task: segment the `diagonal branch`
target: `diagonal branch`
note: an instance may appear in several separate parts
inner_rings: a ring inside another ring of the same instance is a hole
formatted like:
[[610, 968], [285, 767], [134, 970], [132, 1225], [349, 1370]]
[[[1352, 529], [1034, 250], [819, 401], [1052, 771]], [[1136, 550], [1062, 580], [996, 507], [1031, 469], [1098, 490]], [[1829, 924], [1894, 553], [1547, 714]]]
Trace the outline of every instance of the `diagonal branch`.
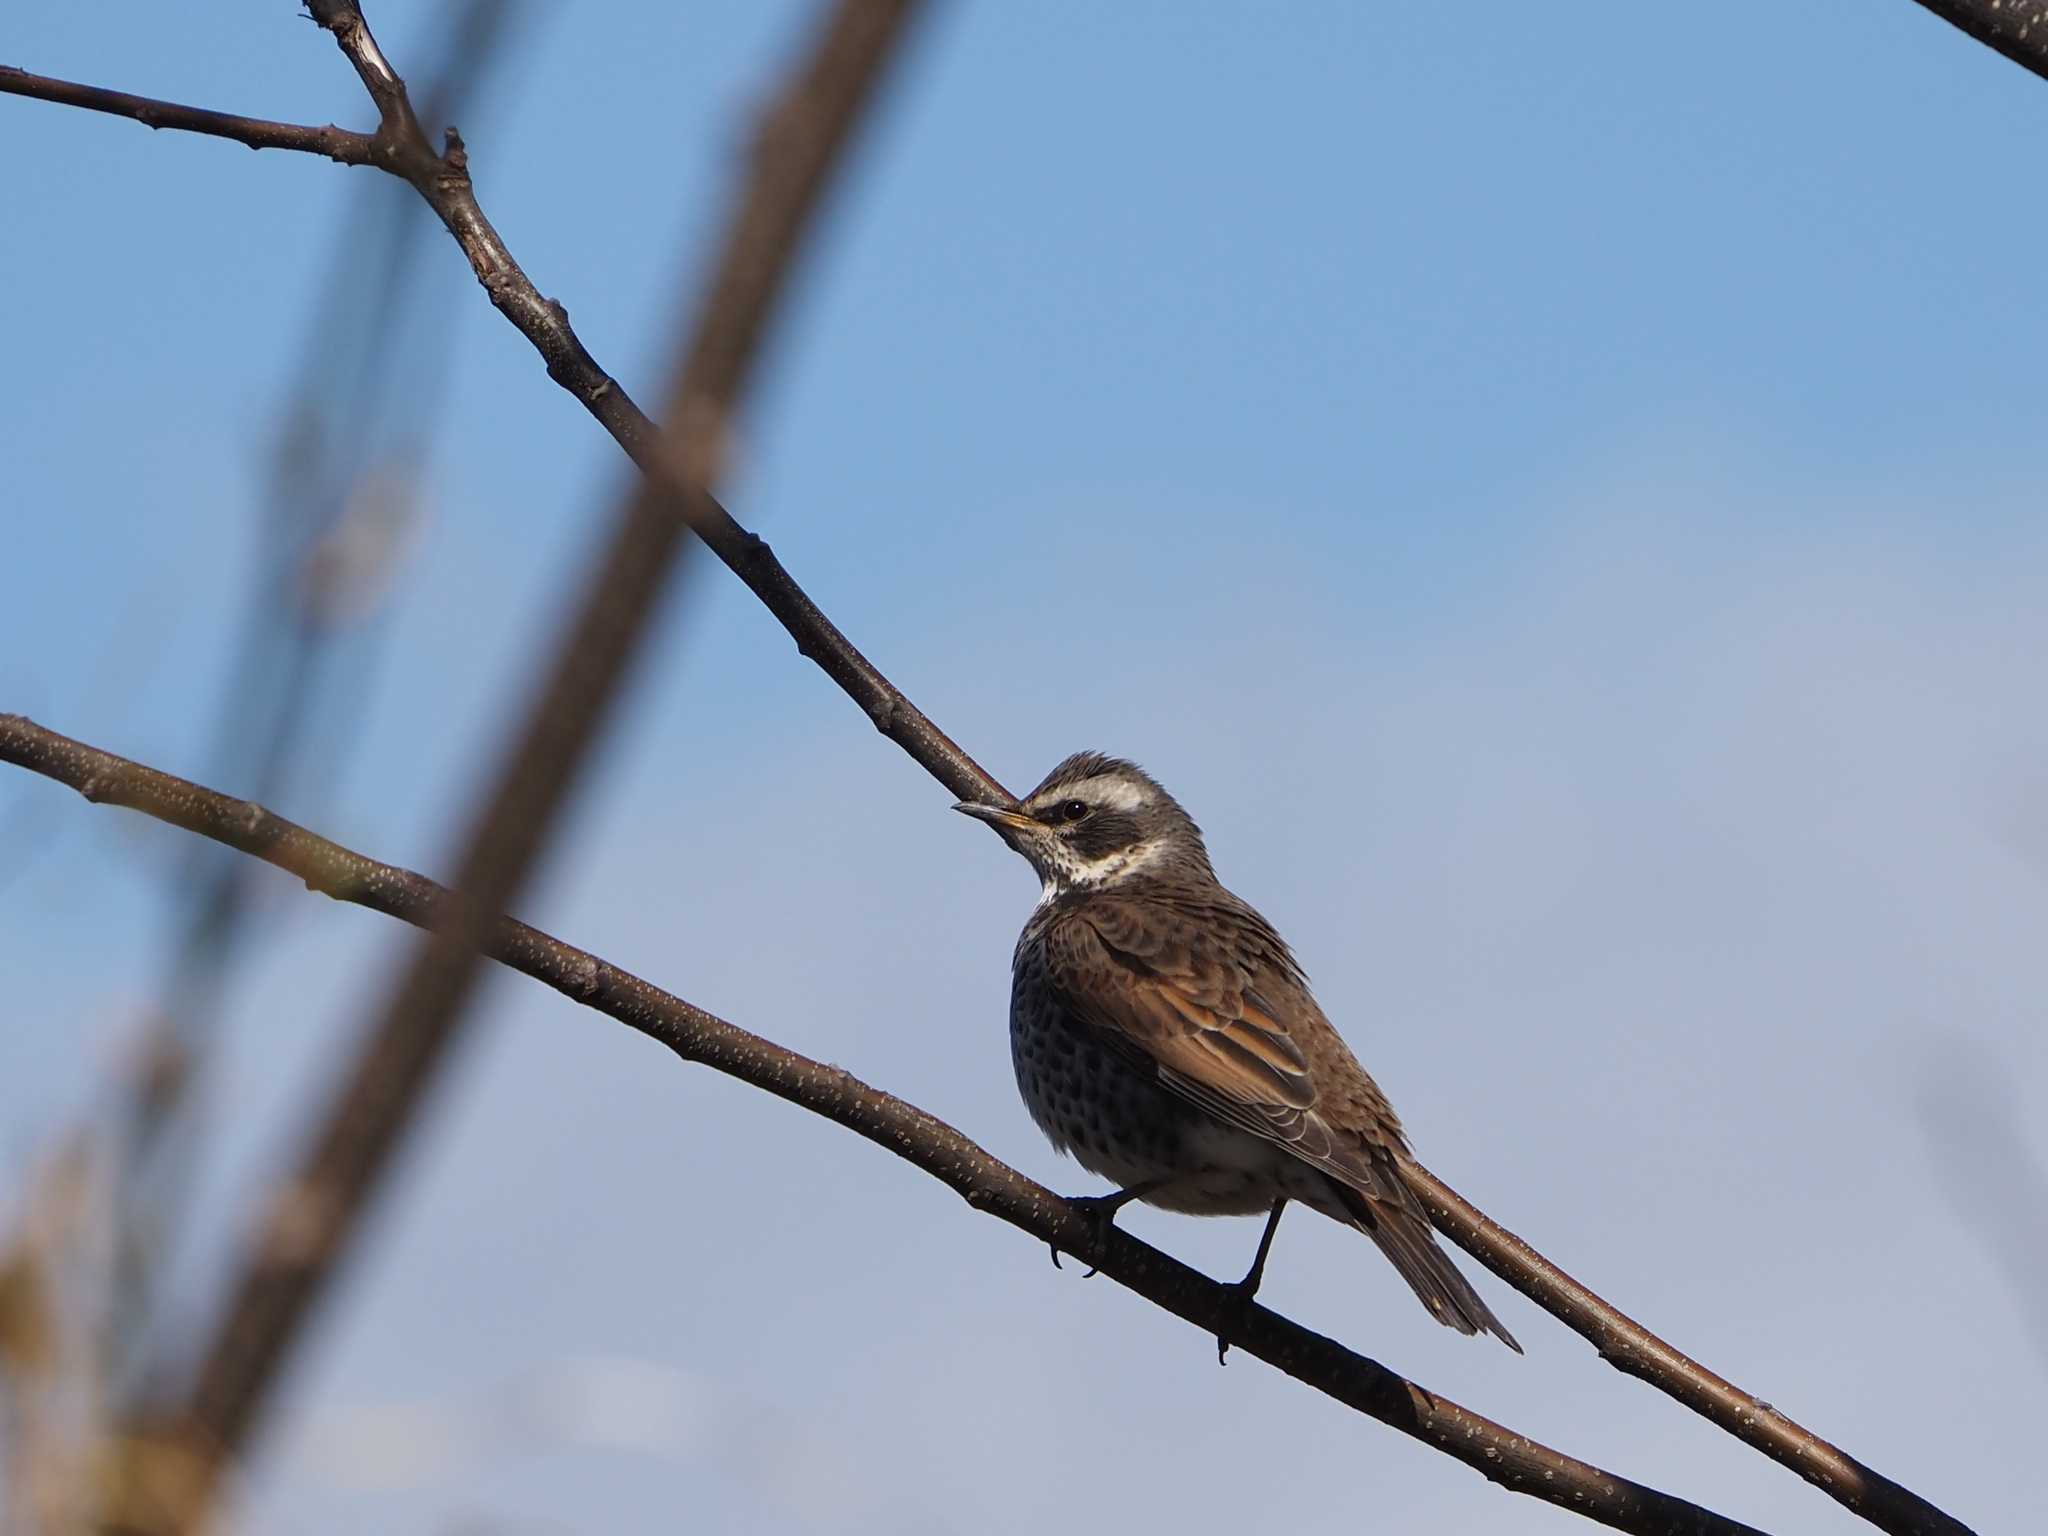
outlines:
[[1409, 1156], [1402, 1169], [1422, 1197], [1437, 1227], [1458, 1245], [1591, 1342], [1612, 1367], [1650, 1383], [1756, 1449], [1785, 1464], [1882, 1530], [1955, 1536], [1966, 1529], [1954, 1519], [1671, 1346], [1552, 1263], [1514, 1233], [1502, 1227]]
[[[1668, 1536], [1761, 1536], [1753, 1528], [1562, 1454], [1484, 1418], [1259, 1305], [1238, 1314], [1233, 1291], [1114, 1227], [1103, 1228], [935, 1117], [834, 1067], [810, 1060], [704, 1011], [594, 956], [513, 919], [485, 924], [482, 942], [488, 955], [649, 1036], [685, 1059], [712, 1067], [854, 1131], [951, 1187], [970, 1205], [1098, 1266], [1103, 1274], [1210, 1334], [1229, 1326], [1233, 1343], [1306, 1384], [1482, 1473], [1501, 1487], [1570, 1509], [1617, 1530]], [[124, 806], [234, 847], [301, 878], [310, 889], [438, 932], [457, 903], [453, 894], [417, 873], [378, 863], [245, 802], [63, 737], [19, 716], [0, 715], [0, 758], [70, 786], [92, 802]]]
[[1918, 4], [1986, 46], [2033, 73], [2048, 79], [2048, 0], [1917, 0]]
[[[551, 379], [582, 404], [643, 472], [659, 478], [666, 473], [659, 429], [586, 349], [561, 304], [543, 296], [517, 262], [476, 199], [465, 145], [451, 132], [446, 152], [436, 156], [417, 124], [399, 79], [377, 52], [355, 62], [384, 115], [376, 135], [351, 134], [348, 162], [374, 165], [410, 183], [454, 237], [493, 306], [535, 347]], [[690, 510], [695, 533], [745, 583], [797, 641], [800, 652], [821, 667], [874, 723], [957, 798], [1007, 802], [1007, 792], [889, 681], [819, 609], [760, 538], [744, 528], [709, 493], [701, 493]], [[265, 144], [292, 148], [291, 136], [345, 132], [273, 124], [0, 69], [0, 90], [128, 116], [160, 126], [239, 138], [229, 125], [255, 125], [271, 132]], [[361, 21], [357, 6], [315, 2], [316, 11], [337, 13]], [[154, 119], [124, 109], [123, 102], [146, 103]], [[367, 39], [367, 28], [339, 37]]]
[[[1719, 1377], [1592, 1294], [1420, 1167], [1410, 1165], [1442, 1231], [1481, 1263], [1595, 1345], [1605, 1357], [1811, 1481], [1847, 1508], [1894, 1536], [1956, 1536], [1967, 1529], [1933, 1506]], [[664, 481], [669, 471], [656, 428], [584, 348], [560, 305], [543, 297], [517, 265], [476, 202], [462, 146], [452, 135], [446, 155], [433, 155], [406, 111], [386, 111], [377, 138], [411, 145], [403, 151], [381, 149], [375, 163], [412, 183], [458, 241], [490, 299], [535, 347], [552, 379], [583, 404], [646, 473]], [[694, 531], [786, 627], [802, 653], [823, 669], [881, 730], [957, 798], [1009, 804], [1010, 794], [929, 719], [820, 611], [764, 542], [739, 525], [707, 491], [691, 503]], [[380, 58], [358, 68], [380, 103], [402, 100], [403, 85]], [[1997, 7], [1923, 2], [1931, 9], [1987, 11]], [[316, 14], [356, 9], [314, 0]], [[2043, 0], [2017, 0], [2037, 11]]]

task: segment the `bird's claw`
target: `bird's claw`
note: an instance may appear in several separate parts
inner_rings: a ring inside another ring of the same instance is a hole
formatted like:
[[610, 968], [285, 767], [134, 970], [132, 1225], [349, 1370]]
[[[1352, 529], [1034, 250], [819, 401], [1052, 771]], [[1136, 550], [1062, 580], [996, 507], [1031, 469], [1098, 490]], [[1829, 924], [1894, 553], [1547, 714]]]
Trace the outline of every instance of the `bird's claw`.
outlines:
[[[1122, 1192], [1102, 1196], [1068, 1197], [1065, 1203], [1091, 1225], [1091, 1246], [1100, 1249], [1113, 1229], [1115, 1213], [1131, 1198]], [[1060, 1268], [1060, 1250], [1057, 1244], [1051, 1244], [1054, 1266]], [[1091, 1278], [1099, 1273], [1099, 1267], [1091, 1264], [1082, 1277]]]
[[1228, 1293], [1225, 1322], [1216, 1335], [1218, 1365], [1226, 1365], [1228, 1352], [1234, 1341], [1234, 1335], [1240, 1331], [1248, 1318], [1257, 1286], [1239, 1282], [1224, 1288]]

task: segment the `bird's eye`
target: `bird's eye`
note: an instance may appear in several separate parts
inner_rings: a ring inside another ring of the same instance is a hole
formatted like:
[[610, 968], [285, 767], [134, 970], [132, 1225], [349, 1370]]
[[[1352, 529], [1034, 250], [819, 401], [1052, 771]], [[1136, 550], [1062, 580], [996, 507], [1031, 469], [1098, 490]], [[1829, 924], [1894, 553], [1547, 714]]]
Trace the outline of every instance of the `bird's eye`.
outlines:
[[1060, 818], [1067, 822], [1078, 822], [1089, 814], [1090, 807], [1082, 800], [1074, 799], [1063, 803], [1059, 809]]

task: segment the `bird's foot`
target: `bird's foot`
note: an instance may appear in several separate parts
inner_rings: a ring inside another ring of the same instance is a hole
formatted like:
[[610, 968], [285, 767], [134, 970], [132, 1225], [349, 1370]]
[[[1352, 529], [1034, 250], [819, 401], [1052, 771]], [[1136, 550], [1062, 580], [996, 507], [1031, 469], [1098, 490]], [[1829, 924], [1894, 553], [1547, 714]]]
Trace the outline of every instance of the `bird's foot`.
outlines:
[[1271, 1208], [1252, 1266], [1241, 1280], [1227, 1287], [1223, 1327], [1217, 1332], [1218, 1365], [1227, 1364], [1227, 1354], [1233, 1340], [1233, 1334], [1241, 1331], [1248, 1320], [1251, 1306], [1260, 1286], [1275, 1234], [1287, 1200], [1283, 1197], [1276, 1200]]
[[1222, 1287], [1226, 1293], [1223, 1322], [1216, 1335], [1218, 1365], [1226, 1365], [1228, 1351], [1243, 1331], [1249, 1317], [1258, 1285], [1256, 1279], [1248, 1279]]
[[[1065, 1203], [1088, 1223], [1090, 1230], [1090, 1247], [1099, 1252], [1113, 1228], [1116, 1213], [1125, 1205], [1148, 1191], [1141, 1186], [1101, 1196], [1067, 1197]], [[1060, 1269], [1061, 1251], [1057, 1243], [1050, 1243], [1053, 1265]], [[1083, 1278], [1090, 1278], [1099, 1272], [1096, 1266], [1090, 1265]]]

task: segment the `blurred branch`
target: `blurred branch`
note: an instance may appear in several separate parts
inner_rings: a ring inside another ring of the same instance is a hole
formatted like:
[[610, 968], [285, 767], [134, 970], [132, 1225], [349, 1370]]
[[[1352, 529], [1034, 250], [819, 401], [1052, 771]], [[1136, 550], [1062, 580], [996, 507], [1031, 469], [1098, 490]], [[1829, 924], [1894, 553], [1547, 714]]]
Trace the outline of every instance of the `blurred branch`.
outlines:
[[[213, 741], [213, 775], [264, 797], [309, 801], [308, 781], [334, 774], [346, 751], [303, 752], [323, 701], [336, 724], [350, 714], [336, 692], [363, 676], [366, 647], [344, 637], [365, 619], [398, 562], [409, 505], [400, 471], [422, 461], [459, 305], [425, 292], [416, 274], [429, 225], [416, 199], [380, 177], [359, 180], [330, 259], [296, 387], [290, 389], [258, 515], [246, 610]], [[72, 1224], [80, 1252], [60, 1255], [25, 1232], [0, 1238], [0, 1274], [8, 1253], [32, 1253], [45, 1269], [62, 1260], [70, 1269], [58, 1295], [63, 1339], [89, 1338], [92, 1349], [67, 1349], [61, 1386], [80, 1405], [62, 1425], [73, 1469], [103, 1454], [115, 1426], [144, 1415], [193, 1341], [163, 1303], [162, 1278], [184, 1223], [205, 1125], [200, 1108], [209, 1054], [253, 920], [250, 862], [215, 844], [180, 838], [168, 890], [173, 939], [162, 989], [108, 1094], [92, 1103], [66, 1141], [91, 1150], [96, 1222]], [[337, 157], [367, 164], [368, 136], [276, 125], [0, 70], [7, 88], [133, 116], [149, 124], [219, 131], [253, 145], [337, 151]], [[471, 97], [498, 54], [512, 0], [469, 0], [450, 8], [450, 67], [438, 68], [427, 111], [436, 115]], [[60, 1439], [27, 1411], [0, 1430], [7, 1452], [20, 1452], [18, 1428], [46, 1468]], [[87, 1529], [93, 1478], [72, 1477], [77, 1514], [60, 1528]], [[340, 746], [359, 734], [351, 718]]]
[[1923, 7], [1986, 46], [2039, 76], [2048, 77], [2048, 0], [1916, 0]]
[[[1233, 1291], [1113, 1226], [1102, 1228], [1058, 1196], [998, 1160], [951, 1126], [842, 1070], [782, 1048], [522, 922], [502, 917], [482, 926], [483, 952], [660, 1042], [686, 1060], [710, 1066], [856, 1132], [952, 1188], [972, 1206], [1091, 1263], [1120, 1284], [1212, 1335], [1228, 1329], [1232, 1343], [1321, 1392], [1473, 1468], [1504, 1488], [1544, 1500], [1616, 1529], [1639, 1533], [1756, 1536], [1753, 1528], [1562, 1454], [1476, 1414], [1257, 1304], [1240, 1314]], [[309, 889], [438, 932], [445, 931], [460, 898], [421, 875], [372, 860], [245, 802], [60, 736], [20, 716], [0, 715], [0, 757], [70, 786], [91, 801], [134, 809], [255, 856], [302, 879]]]
[[102, 1149], [89, 1133], [76, 1129], [59, 1138], [30, 1176], [9, 1232], [0, 1241], [0, 1487], [8, 1490], [7, 1506], [0, 1510], [0, 1529], [26, 1536], [86, 1529], [92, 1518], [92, 1442], [79, 1428], [104, 1417], [104, 1341], [97, 1321], [108, 1229], [107, 1182]]
[[2039, 1278], [2048, 1268], [2048, 1174], [2030, 1146], [2034, 1122], [2016, 1084], [2025, 1081], [2018, 1064], [1965, 1037], [1952, 1037], [1929, 1044], [1916, 1079], [1916, 1107], [1927, 1155], [1959, 1219], [1967, 1225], [2010, 1286], [2044, 1370], [2048, 1370], [2048, 1307], [2043, 1300]]
[[[645, 445], [658, 460], [587, 579], [578, 612], [466, 839], [456, 886], [324, 1111], [297, 1166], [273, 1191], [183, 1407], [139, 1433], [131, 1499], [118, 1518], [145, 1528], [186, 1529], [199, 1523], [215, 1501], [222, 1471], [242, 1450], [311, 1311], [352, 1246], [363, 1215], [462, 1025], [484, 936], [522, 886], [658, 611], [690, 524], [701, 519], [721, 439], [810, 218], [914, 7], [903, 0], [844, 0], [829, 17], [813, 50], [768, 118], [723, 253], [667, 404], [668, 432]], [[313, 18], [334, 36], [379, 108], [375, 162], [412, 182], [459, 238], [495, 302], [508, 312], [549, 324], [561, 311], [539, 299], [475, 203], [459, 137], [439, 156], [427, 144], [408, 96], [352, 0], [311, 0]]]
[[[380, 109], [373, 163], [407, 180], [427, 200], [462, 248], [491, 300], [540, 353], [552, 379], [581, 402], [649, 476], [648, 494], [679, 493], [692, 529], [785, 626], [801, 652], [822, 668], [880, 729], [956, 797], [1006, 805], [1013, 798], [861, 654], [800, 588], [765, 543], [739, 525], [705, 488], [678, 487], [674, 453], [717, 449], [723, 421], [683, 399], [665, 418], [683, 429], [673, 448], [580, 343], [562, 306], [542, 297], [511, 256], [474, 199], [464, 146], [451, 132], [445, 154], [435, 155], [414, 120], [401, 81], [374, 47], [355, 4], [310, 0], [315, 19], [335, 34]], [[1795, 1471], [1872, 1524], [1897, 1536], [1964, 1533], [1958, 1522], [1703, 1367], [1594, 1295], [1421, 1168], [1410, 1165], [1442, 1231], [1486, 1266], [1595, 1345], [1605, 1357]], [[801, 117], [785, 108], [770, 119], [761, 149], [801, 130]], [[753, 285], [747, 273], [730, 273], [711, 289], [743, 299]], [[471, 934], [481, 933], [485, 918], [469, 911], [461, 919]], [[636, 571], [618, 573], [628, 591]]]

